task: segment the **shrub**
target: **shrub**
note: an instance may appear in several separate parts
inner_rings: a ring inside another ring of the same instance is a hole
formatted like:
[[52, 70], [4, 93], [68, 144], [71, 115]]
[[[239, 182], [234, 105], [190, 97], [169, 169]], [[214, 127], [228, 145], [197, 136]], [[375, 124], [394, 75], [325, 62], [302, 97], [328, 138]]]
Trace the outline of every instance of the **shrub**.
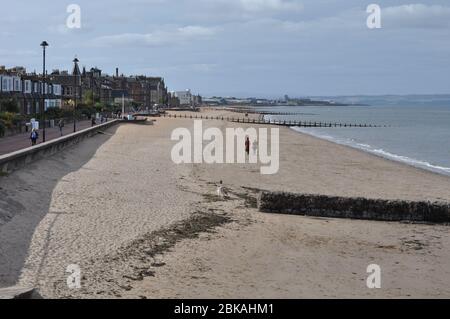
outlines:
[[48, 108], [46, 112], [46, 115], [47, 119], [54, 119], [61, 118], [63, 113], [63, 110], [59, 108], [54, 107], [52, 108]]
[[4, 112], [0, 113], [0, 119], [3, 123], [6, 128], [12, 128], [14, 124], [15, 114], [13, 113], [7, 112]]
[[6, 129], [5, 125], [3, 121], [4, 120], [0, 120], [0, 137], [3, 137], [5, 135]]
[[17, 100], [16, 100], [13, 98], [7, 98], [9, 99], [4, 99], [0, 100], [0, 111], [4, 112], [15, 113], [19, 113], [19, 106]]

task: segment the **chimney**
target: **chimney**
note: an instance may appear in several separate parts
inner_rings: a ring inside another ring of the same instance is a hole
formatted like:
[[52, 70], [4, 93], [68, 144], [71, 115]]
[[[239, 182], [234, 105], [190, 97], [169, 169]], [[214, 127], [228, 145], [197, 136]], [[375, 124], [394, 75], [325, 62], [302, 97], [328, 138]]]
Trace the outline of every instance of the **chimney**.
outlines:
[[116, 68], [116, 77], [119, 77], [119, 70], [120, 69]]

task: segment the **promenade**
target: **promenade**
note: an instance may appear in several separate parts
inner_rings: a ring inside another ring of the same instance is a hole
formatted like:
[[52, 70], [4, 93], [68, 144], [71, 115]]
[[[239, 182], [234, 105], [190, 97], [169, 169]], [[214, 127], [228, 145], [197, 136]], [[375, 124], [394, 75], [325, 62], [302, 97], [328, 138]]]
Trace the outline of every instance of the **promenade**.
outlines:
[[[31, 145], [30, 135], [31, 131], [29, 132], [23, 133], [11, 136], [0, 138], [0, 155], [2, 155], [30, 147]], [[46, 142], [60, 137], [59, 127], [55, 126], [54, 128], [46, 128]], [[88, 120], [77, 122], [77, 131], [87, 128], [91, 126], [91, 122], [92, 121]], [[63, 135], [73, 133], [73, 122], [68, 122], [70, 123], [65, 123], [63, 130]], [[43, 133], [41, 128], [39, 131], [39, 139], [38, 144], [42, 142]]]

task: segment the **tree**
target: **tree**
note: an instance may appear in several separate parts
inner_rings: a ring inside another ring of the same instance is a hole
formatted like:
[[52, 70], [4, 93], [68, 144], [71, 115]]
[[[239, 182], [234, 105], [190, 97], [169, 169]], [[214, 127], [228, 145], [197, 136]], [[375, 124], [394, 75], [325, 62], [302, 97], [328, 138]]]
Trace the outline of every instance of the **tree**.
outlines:
[[97, 112], [101, 112], [104, 111], [105, 107], [106, 109], [106, 104], [102, 102], [96, 102], [95, 105], [95, 109]]
[[8, 99], [4, 99], [0, 100], [0, 111], [4, 112], [15, 113], [19, 113], [19, 108], [17, 100], [13, 99], [14, 98], [10, 98]]
[[6, 129], [6, 125], [4, 124], [3, 120], [0, 120], [0, 137], [3, 137], [5, 134]]
[[94, 103], [94, 94], [92, 90], [87, 90], [83, 93], [82, 104], [83, 104], [87, 106], [92, 106]]
[[48, 119], [57, 119], [63, 117], [63, 110], [59, 108], [53, 107], [47, 109], [46, 114]]

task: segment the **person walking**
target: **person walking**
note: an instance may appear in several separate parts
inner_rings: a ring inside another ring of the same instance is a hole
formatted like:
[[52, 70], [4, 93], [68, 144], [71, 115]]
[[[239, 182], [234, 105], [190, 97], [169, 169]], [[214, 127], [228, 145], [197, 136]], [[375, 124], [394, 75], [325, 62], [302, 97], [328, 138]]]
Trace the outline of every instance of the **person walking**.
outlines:
[[253, 142], [252, 147], [253, 153], [256, 157], [257, 154], [258, 148], [258, 143], [256, 138]]
[[62, 119], [60, 119], [58, 123], [58, 126], [60, 131], [60, 135], [63, 136], [64, 120]]
[[37, 130], [33, 128], [33, 129], [30, 135], [31, 142], [32, 146], [35, 146], [37, 142], [39, 135]]
[[250, 149], [250, 141], [248, 136], [246, 137], [245, 146], [245, 151], [247, 155], [249, 155]]
[[96, 120], [94, 115], [91, 120], [92, 127], [96, 125]]

